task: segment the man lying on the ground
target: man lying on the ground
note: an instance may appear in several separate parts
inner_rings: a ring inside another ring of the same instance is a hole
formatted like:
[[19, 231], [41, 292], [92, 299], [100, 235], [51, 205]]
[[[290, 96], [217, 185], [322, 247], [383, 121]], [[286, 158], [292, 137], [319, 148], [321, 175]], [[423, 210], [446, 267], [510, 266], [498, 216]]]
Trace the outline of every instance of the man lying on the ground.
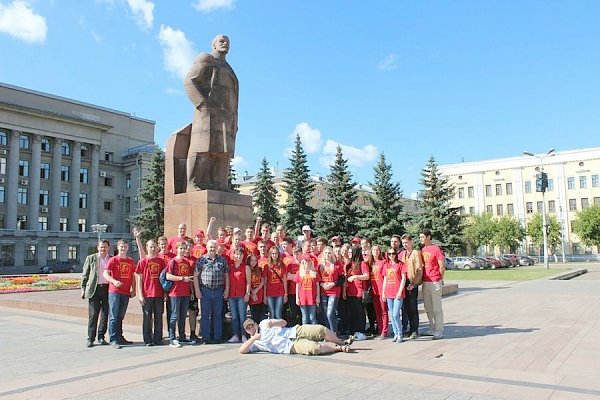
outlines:
[[243, 354], [260, 351], [281, 354], [292, 354], [315, 355], [326, 354], [336, 352], [351, 352], [350, 345], [354, 341], [353, 336], [346, 340], [342, 340], [332, 331], [321, 325], [299, 325], [289, 328], [286, 327], [287, 322], [282, 319], [266, 319], [258, 324], [252, 319], [246, 319], [243, 326], [250, 339], [241, 345], [239, 352]]

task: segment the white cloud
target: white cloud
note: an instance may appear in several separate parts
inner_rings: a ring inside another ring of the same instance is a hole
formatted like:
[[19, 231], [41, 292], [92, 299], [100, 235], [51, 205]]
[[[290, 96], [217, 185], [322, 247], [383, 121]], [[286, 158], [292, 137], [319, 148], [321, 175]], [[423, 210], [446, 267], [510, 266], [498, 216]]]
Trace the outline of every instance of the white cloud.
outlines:
[[317, 129], [313, 128], [306, 122], [301, 123], [297, 124], [293, 132], [290, 136], [293, 142], [297, 134], [299, 134], [302, 144], [304, 151], [308, 154], [317, 152], [321, 150], [322, 142], [321, 136], [321, 132]]
[[197, 9], [202, 12], [207, 13], [214, 11], [218, 9], [227, 9], [229, 10], [234, 8], [235, 4], [235, 0], [197, 0], [193, 6]]
[[154, 19], [153, 12], [155, 6], [153, 2], [146, 0], [127, 0], [129, 6], [134, 16], [134, 19], [137, 25], [144, 29], [152, 29]]
[[237, 169], [242, 168], [248, 166], [248, 162], [241, 156], [237, 155], [238, 156], [234, 156], [231, 162], [232, 166]]
[[46, 38], [47, 28], [45, 17], [35, 13], [27, 1], [16, 0], [11, 3], [6, 5], [0, 3], [0, 31], [27, 42], [34, 43], [44, 43]]
[[166, 94], [180, 96], [178, 95], [183, 95], [183, 91], [182, 90], [170, 87], [168, 87], [165, 91]]
[[342, 148], [343, 158], [347, 159], [349, 166], [361, 167], [367, 163], [375, 160], [378, 154], [376, 146], [370, 144], [361, 148], [342, 144], [328, 139], [323, 149], [323, 155], [320, 159], [321, 164], [325, 166], [331, 166], [334, 160], [338, 145]]
[[168, 26], [161, 25], [159, 35], [159, 41], [163, 49], [163, 54], [165, 69], [170, 72], [183, 79], [189, 70], [194, 60], [195, 51], [193, 49], [193, 44], [186, 37], [184, 32], [172, 28]]
[[398, 55], [393, 53], [388, 55], [384, 58], [384, 59], [380, 61], [378, 65], [378, 69], [383, 70], [392, 70], [397, 68], [397, 65]]

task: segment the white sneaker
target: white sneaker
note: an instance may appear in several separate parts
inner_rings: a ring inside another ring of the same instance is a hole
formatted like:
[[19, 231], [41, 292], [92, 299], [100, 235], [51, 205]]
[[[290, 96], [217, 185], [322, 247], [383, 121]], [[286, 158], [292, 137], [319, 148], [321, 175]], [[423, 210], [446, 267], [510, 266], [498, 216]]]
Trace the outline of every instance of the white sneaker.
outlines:
[[179, 348], [183, 347], [182, 346], [178, 340], [173, 340], [171, 341], [170, 342], [170, 347]]
[[364, 333], [360, 332], [355, 332], [354, 335], [353, 334], [355, 340], [358, 341], [366, 340], [366, 335]]
[[228, 343], [239, 343], [240, 341], [239, 337], [237, 335], [233, 335], [228, 341]]

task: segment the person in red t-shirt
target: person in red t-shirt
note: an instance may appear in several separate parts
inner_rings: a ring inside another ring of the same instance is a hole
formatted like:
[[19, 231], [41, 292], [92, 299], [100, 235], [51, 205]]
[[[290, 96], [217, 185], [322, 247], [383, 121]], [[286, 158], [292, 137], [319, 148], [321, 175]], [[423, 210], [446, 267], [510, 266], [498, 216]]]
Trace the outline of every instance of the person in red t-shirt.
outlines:
[[320, 299], [319, 284], [320, 278], [311, 258], [305, 257], [300, 262], [298, 272], [295, 276], [296, 290], [296, 303], [300, 306], [302, 317], [302, 324], [317, 324], [317, 309]]
[[265, 283], [263, 270], [258, 265], [258, 260], [256, 255], [252, 254], [248, 254], [246, 258], [246, 263], [250, 269], [251, 273], [251, 288], [249, 302], [251, 318], [259, 323], [265, 318], [266, 312], [264, 290]]
[[363, 282], [370, 279], [368, 265], [363, 261], [361, 248], [357, 246], [352, 246], [350, 263], [346, 268], [346, 289], [345, 294], [347, 305], [347, 314], [349, 332], [354, 335], [357, 340], [366, 340], [365, 329], [366, 320], [364, 307], [362, 302]]
[[336, 314], [338, 303], [341, 293], [341, 289], [345, 280], [343, 267], [335, 259], [332, 248], [327, 246], [323, 250], [321, 254], [321, 260], [318, 267], [321, 279], [320, 286], [320, 313], [321, 323], [336, 333], [338, 327]]
[[265, 293], [270, 316], [271, 319], [282, 319], [283, 309], [283, 304], [288, 301], [287, 274], [287, 270], [285, 266], [281, 261], [281, 257], [279, 251], [276, 247], [271, 247], [267, 263], [264, 269], [266, 280], [266, 289]]
[[235, 248], [232, 255], [233, 260], [228, 270], [230, 286], [228, 301], [229, 307], [231, 314], [231, 321], [232, 337], [227, 341], [230, 343], [246, 342], [247, 338], [242, 325], [246, 317], [247, 306], [251, 292], [251, 274], [250, 267], [244, 263], [245, 255], [243, 245]]
[[183, 223], [182, 223], [178, 225], [178, 233], [177, 235], [170, 238], [168, 242], [168, 250], [172, 253], [176, 253], [176, 247], [178, 242], [183, 241], [192, 240], [186, 235], [187, 229], [187, 224]]
[[122, 324], [130, 298], [135, 297], [136, 293], [136, 283], [134, 277], [134, 272], [135, 268], [133, 259], [127, 256], [129, 245], [127, 240], [122, 239], [117, 242], [118, 255], [110, 258], [103, 274], [104, 278], [109, 282], [108, 296], [109, 306], [109, 330], [110, 342], [114, 348], [120, 349], [123, 344], [131, 344], [133, 342], [126, 340], [123, 336]]
[[382, 273], [383, 278], [382, 291], [383, 295], [387, 300], [389, 316], [392, 322], [392, 327], [394, 334], [393, 342], [401, 343], [403, 341], [402, 332], [402, 320], [401, 315], [403, 299], [405, 295], [406, 273], [406, 268], [404, 264], [398, 260], [398, 252], [393, 248], [389, 248], [386, 252], [388, 259], [383, 268]]
[[194, 235], [194, 242], [190, 250], [190, 255], [197, 259], [199, 258], [207, 252], [206, 246], [204, 242], [205, 240], [205, 234], [203, 230], [197, 229]]
[[249, 253], [253, 254], [258, 257], [259, 255], [257, 245], [254, 241], [254, 228], [250, 226], [249, 226], [244, 230], [245, 239], [240, 243], [245, 247], [246, 251], [246, 255], [251, 254]]
[[419, 235], [420, 240], [424, 247], [420, 250], [424, 260], [423, 283], [423, 287], [422, 291], [424, 307], [429, 321], [430, 330], [434, 340], [441, 339], [443, 335], [443, 320], [442, 297], [443, 279], [445, 271], [445, 258], [440, 248], [436, 245], [432, 243], [432, 234], [430, 229], [423, 229]]
[[[187, 341], [185, 335], [185, 327], [186, 315], [188, 310], [191, 290], [190, 286], [193, 281], [193, 267], [190, 263], [190, 261], [185, 255], [188, 247], [186, 242], [182, 241], [177, 244], [177, 256], [168, 262], [166, 276], [167, 280], [173, 281], [173, 286], [169, 292], [169, 300], [171, 304], [171, 317], [169, 321], [169, 335], [170, 345], [177, 348], [181, 347], [181, 342]], [[178, 340], [175, 335], [176, 324], [179, 337]]]
[[162, 345], [162, 337], [163, 331], [162, 316], [164, 308], [164, 292], [159, 280], [159, 274], [167, 266], [163, 259], [157, 256], [158, 249], [155, 240], [149, 240], [146, 245], [146, 257], [139, 260], [136, 269], [136, 273], [138, 298], [142, 306], [143, 314], [143, 323], [142, 327], [143, 339], [146, 346]]
[[[282, 242], [285, 251], [282, 254], [282, 261], [287, 270], [288, 292], [288, 301], [284, 306], [285, 319], [288, 323], [288, 327], [292, 327], [301, 323], [301, 311], [299, 306], [296, 302], [296, 286], [295, 279], [299, 266], [301, 253], [301, 249], [292, 246], [293, 241], [290, 237]], [[300, 251], [295, 251], [295, 249]]]
[[371, 267], [371, 293], [376, 315], [377, 324], [379, 331], [379, 335], [376, 339], [384, 339], [387, 337], [388, 333], [389, 320], [387, 306], [387, 302], [385, 298], [382, 294], [382, 290], [383, 278], [382, 271], [385, 260], [383, 259], [381, 249], [379, 245], [374, 245], [371, 249], [372, 259], [373, 259]]

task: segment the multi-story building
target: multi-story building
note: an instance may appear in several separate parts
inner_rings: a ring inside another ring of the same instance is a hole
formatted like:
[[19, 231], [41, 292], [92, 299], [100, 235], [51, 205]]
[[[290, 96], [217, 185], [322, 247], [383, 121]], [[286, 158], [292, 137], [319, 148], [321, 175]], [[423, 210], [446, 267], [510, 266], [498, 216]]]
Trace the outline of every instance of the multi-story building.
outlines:
[[0, 273], [34, 271], [45, 265], [58, 261], [70, 261], [79, 265], [98, 240], [97, 233], [92, 232], [92, 225], [106, 225], [106, 237], [114, 239], [129, 235], [128, 216], [142, 207], [136, 195], [154, 149], [154, 122], [136, 117], [126, 113], [48, 94], [0, 83]]
[[[452, 206], [461, 207], [462, 214], [473, 214], [486, 212], [494, 216], [513, 215], [526, 227], [529, 219], [533, 214], [542, 212], [544, 199], [547, 214], [554, 214], [561, 224], [564, 250], [568, 254], [596, 253], [596, 249], [585, 247], [571, 228], [577, 212], [593, 204], [600, 204], [600, 148], [587, 148], [556, 153], [546, 156], [541, 153], [538, 158], [526, 155], [518, 157], [443, 165], [438, 166], [442, 175], [448, 177], [449, 183], [455, 187], [455, 196]], [[543, 155], [543, 169], [548, 175], [548, 186], [544, 195], [536, 190], [536, 175], [540, 173]], [[539, 254], [539, 246], [535, 245], [527, 238], [521, 250], [535, 255]], [[554, 249], [559, 253], [563, 249]]]

